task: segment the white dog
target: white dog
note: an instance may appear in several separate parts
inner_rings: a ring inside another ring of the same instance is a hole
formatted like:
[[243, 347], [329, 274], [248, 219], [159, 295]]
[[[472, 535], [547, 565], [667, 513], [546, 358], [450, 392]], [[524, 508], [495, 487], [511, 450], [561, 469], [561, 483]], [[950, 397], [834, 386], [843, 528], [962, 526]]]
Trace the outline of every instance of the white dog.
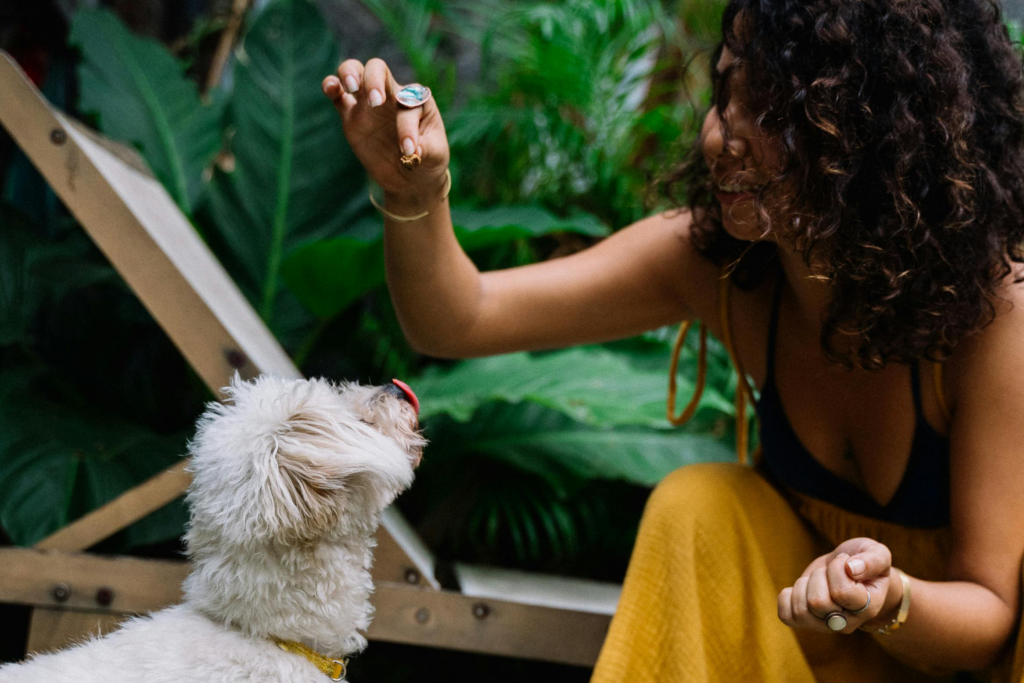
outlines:
[[349, 384], [335, 385], [323, 380], [287, 380], [267, 375], [246, 383], [235, 377], [225, 403], [211, 403], [198, 423], [196, 437], [189, 445], [194, 479], [187, 496], [192, 516], [186, 539], [193, 568], [184, 585], [184, 603], [146, 617], [131, 619], [115, 632], [63, 651], [0, 668], [0, 683], [211, 683], [264, 682], [313, 683], [342, 678], [343, 658], [362, 649], [373, 609], [369, 603], [373, 538], [382, 510], [411, 483], [425, 443], [417, 429], [418, 400], [400, 381], [382, 388]]

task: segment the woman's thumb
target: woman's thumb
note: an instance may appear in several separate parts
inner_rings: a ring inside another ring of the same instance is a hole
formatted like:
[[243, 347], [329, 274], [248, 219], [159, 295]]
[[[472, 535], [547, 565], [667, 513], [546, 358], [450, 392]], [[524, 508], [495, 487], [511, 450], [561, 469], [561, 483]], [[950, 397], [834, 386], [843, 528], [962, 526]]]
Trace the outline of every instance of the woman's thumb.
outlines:
[[877, 544], [849, 557], [846, 563], [847, 571], [851, 578], [862, 581], [878, 577], [883, 574], [890, 568], [891, 558], [889, 551], [883, 544]]

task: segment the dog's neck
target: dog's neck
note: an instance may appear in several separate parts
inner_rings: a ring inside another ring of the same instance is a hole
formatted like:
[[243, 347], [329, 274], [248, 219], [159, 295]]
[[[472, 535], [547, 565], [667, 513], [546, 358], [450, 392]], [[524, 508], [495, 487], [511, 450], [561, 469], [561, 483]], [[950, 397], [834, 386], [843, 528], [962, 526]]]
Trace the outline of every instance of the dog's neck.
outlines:
[[241, 547], [229, 552], [214, 533], [208, 539], [202, 529], [192, 526], [187, 539], [194, 566], [184, 585], [184, 603], [216, 621], [233, 626], [251, 636], [300, 642], [327, 656], [338, 657], [359, 651], [367, 645], [363, 634], [371, 621], [372, 607], [368, 601], [372, 588], [370, 571], [376, 521], [373, 527], [338, 529], [328, 538], [309, 545], [273, 545]]

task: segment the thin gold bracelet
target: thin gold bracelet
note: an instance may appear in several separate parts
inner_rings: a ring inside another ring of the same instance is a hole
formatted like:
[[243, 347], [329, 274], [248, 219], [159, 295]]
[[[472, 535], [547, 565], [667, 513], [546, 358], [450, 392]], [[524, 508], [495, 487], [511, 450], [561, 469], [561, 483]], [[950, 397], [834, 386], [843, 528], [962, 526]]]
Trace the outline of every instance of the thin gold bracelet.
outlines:
[[[430, 213], [428, 210], [414, 216], [399, 216], [388, 211], [381, 206], [373, 196], [372, 189], [368, 193], [369, 198], [374, 207], [386, 216], [396, 221], [405, 222], [417, 220], [426, 216]], [[450, 170], [446, 168], [446, 185], [444, 195], [440, 201], [444, 201], [449, 195], [452, 185], [452, 180]]]
[[909, 579], [903, 571], [894, 567], [892, 570], [898, 573], [903, 587], [903, 593], [897, 615], [893, 618], [891, 622], [882, 628], [876, 630], [876, 633], [883, 635], [889, 635], [901, 627], [906, 622], [909, 612], [911, 597], [911, 591]]

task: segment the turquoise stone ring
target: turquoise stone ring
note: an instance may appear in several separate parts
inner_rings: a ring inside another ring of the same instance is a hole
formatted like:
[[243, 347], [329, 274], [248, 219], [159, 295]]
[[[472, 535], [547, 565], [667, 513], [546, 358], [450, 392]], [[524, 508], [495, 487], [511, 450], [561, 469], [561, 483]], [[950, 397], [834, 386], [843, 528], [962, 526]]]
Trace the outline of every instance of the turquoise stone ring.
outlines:
[[400, 104], [409, 108], [413, 108], [421, 106], [429, 100], [431, 96], [431, 92], [429, 88], [420, 84], [414, 83], [404, 87], [396, 93], [396, 101]]

